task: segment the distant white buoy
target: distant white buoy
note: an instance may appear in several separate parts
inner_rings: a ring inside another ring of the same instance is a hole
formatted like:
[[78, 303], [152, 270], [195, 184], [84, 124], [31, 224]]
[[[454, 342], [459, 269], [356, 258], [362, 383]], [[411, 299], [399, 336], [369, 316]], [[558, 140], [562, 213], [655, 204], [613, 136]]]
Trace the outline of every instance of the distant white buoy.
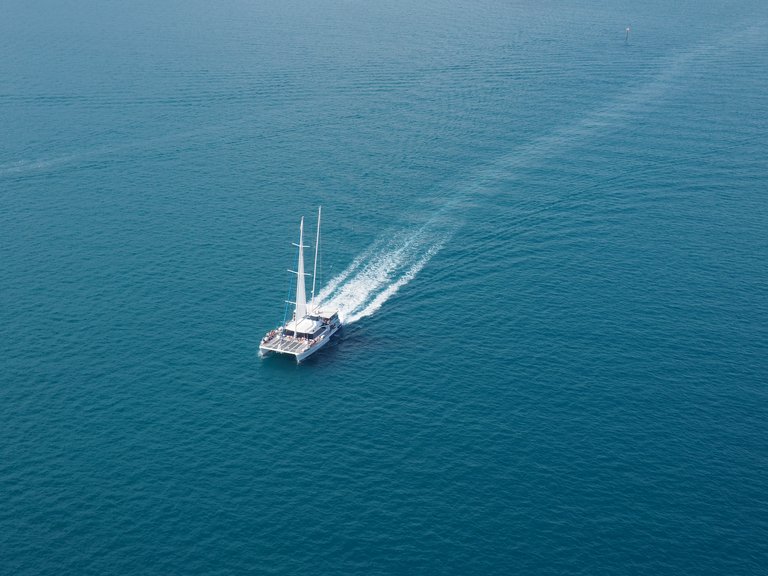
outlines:
[[630, 33], [630, 26], [626, 27], [626, 30], [625, 43], [628, 43], [628, 41]]

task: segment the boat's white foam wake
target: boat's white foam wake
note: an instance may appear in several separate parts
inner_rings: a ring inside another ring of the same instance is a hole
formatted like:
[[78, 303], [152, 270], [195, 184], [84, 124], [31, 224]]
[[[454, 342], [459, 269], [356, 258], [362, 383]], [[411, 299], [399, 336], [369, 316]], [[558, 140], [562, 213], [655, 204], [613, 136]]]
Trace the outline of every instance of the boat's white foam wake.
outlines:
[[448, 232], [436, 232], [427, 225], [409, 234], [396, 234], [389, 240], [380, 240], [356, 259], [342, 272], [332, 279], [324, 289], [319, 292], [318, 300], [327, 306], [337, 308], [342, 322], [348, 325], [374, 313], [403, 286], [412, 280], [444, 245], [448, 238]]
[[603, 133], [620, 129], [628, 123], [634, 115], [661, 98], [674, 87], [677, 78], [693, 65], [704, 61], [712, 53], [738, 44], [737, 40], [759, 40], [755, 26], [736, 34], [724, 36], [717, 41], [703, 44], [663, 60], [657, 73], [629, 88], [627, 92], [539, 137], [535, 138], [479, 168], [447, 193], [445, 200], [431, 220], [415, 231], [386, 236], [360, 255], [342, 272], [332, 279], [318, 295], [318, 301], [339, 309], [343, 324], [351, 324], [374, 313], [402, 287], [415, 277], [460, 226], [456, 216], [471, 198], [482, 194], [501, 181], [508, 182], [515, 178], [520, 168], [528, 167]]

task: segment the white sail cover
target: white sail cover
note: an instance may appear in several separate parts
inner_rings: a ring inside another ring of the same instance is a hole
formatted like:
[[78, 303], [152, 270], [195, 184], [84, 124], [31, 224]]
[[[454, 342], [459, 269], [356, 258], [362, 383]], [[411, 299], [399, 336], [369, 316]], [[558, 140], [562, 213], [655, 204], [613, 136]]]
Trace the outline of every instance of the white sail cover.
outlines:
[[305, 283], [304, 262], [303, 251], [304, 247], [303, 242], [303, 227], [304, 219], [302, 216], [300, 227], [299, 252], [298, 261], [296, 290], [295, 309], [295, 321], [297, 322], [307, 315], [307, 308], [305, 288]]

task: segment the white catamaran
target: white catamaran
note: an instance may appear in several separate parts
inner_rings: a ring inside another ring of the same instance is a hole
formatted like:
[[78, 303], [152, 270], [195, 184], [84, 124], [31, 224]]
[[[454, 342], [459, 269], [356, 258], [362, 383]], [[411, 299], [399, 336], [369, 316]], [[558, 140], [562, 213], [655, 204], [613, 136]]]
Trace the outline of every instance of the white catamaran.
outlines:
[[303, 233], [304, 218], [301, 218], [299, 243], [293, 245], [298, 247], [298, 263], [296, 271], [288, 271], [297, 275], [295, 303], [287, 300], [287, 304], [294, 304], [295, 308], [291, 320], [266, 334], [262, 340], [259, 349], [262, 356], [272, 352], [293, 355], [298, 363], [324, 346], [342, 325], [337, 310], [326, 308], [316, 302], [315, 294], [320, 233], [321, 210], [319, 207], [312, 282], [311, 301], [306, 302], [305, 277], [310, 275], [304, 272], [304, 258], [303, 249], [308, 246], [303, 245]]

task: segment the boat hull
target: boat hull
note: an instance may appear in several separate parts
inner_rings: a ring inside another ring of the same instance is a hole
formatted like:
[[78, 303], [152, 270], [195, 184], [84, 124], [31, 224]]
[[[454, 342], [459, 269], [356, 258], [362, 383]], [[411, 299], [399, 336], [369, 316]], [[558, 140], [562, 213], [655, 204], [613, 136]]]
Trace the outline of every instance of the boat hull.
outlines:
[[340, 329], [340, 325], [338, 326], [329, 327], [321, 337], [312, 343], [302, 339], [293, 338], [288, 336], [282, 336], [278, 333], [273, 336], [262, 341], [259, 350], [261, 356], [265, 357], [273, 353], [294, 356], [298, 364], [325, 346], [336, 332]]

